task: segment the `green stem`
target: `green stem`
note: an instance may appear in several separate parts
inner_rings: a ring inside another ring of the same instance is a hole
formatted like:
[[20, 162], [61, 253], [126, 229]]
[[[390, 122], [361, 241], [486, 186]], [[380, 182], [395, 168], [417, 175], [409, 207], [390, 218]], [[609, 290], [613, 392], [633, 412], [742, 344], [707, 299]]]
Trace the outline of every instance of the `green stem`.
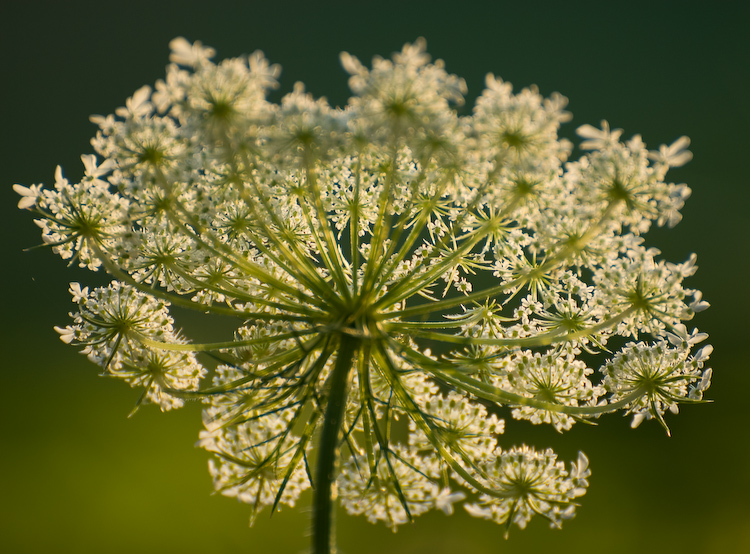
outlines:
[[249, 346], [264, 345], [289, 339], [296, 339], [300, 337], [316, 333], [318, 329], [312, 328], [310, 329], [302, 330], [279, 334], [266, 337], [211, 343], [171, 343], [154, 340], [137, 333], [131, 333], [131, 336], [143, 344], [147, 346], [161, 350], [176, 351], [199, 352], [207, 352], [228, 349], [235, 349]]
[[334, 502], [336, 497], [335, 482], [341, 432], [350, 377], [354, 356], [359, 346], [359, 340], [342, 332], [335, 366], [328, 380], [328, 395], [322, 431], [318, 446], [318, 454], [313, 505], [313, 519], [312, 550], [313, 554], [335, 554], [334, 519]]

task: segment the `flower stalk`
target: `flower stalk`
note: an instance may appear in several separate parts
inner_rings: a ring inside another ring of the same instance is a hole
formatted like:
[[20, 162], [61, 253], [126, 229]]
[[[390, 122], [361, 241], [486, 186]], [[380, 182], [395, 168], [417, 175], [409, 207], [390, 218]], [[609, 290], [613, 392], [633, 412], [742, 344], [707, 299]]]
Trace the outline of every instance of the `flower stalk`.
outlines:
[[316, 464], [316, 474], [313, 505], [313, 533], [312, 542], [314, 554], [335, 554], [335, 511], [337, 467], [340, 449], [347, 395], [353, 367], [353, 360], [358, 351], [359, 340], [342, 332], [335, 365], [329, 378], [328, 393], [324, 418], [318, 446], [318, 458]]

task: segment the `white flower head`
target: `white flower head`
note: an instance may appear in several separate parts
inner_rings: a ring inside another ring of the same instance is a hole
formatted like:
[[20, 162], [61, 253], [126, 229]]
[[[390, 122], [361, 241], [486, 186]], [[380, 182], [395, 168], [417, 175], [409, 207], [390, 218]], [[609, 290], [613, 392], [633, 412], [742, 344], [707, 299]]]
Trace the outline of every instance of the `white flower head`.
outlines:
[[534, 515], [539, 515], [548, 520], [553, 527], [559, 527], [562, 521], [571, 517], [575, 508], [572, 499], [581, 495], [588, 484], [585, 478], [589, 475], [586, 458], [579, 456], [578, 464], [572, 464], [569, 473], [551, 450], [539, 452], [525, 446], [500, 453], [496, 458], [483, 466], [486, 472], [493, 494], [485, 493], [481, 495], [477, 503], [465, 505], [467, 512], [473, 516], [492, 520], [506, 527], [506, 536], [512, 523], [523, 529]]
[[[260, 53], [213, 62], [214, 49], [175, 37], [165, 79], [136, 90], [113, 114], [91, 118], [98, 128], [79, 183], [69, 181], [58, 166], [52, 187], [14, 185], [21, 208], [32, 212], [45, 244], [66, 261], [111, 275], [109, 286], [68, 285], [76, 309], [70, 325], [54, 327], [63, 342], [76, 346], [106, 374], [143, 390], [136, 405], [153, 404], [165, 412], [201, 400], [204, 426], [197, 444], [211, 453], [209, 468], [217, 492], [248, 504], [252, 521], [261, 510], [295, 505], [306, 490], [313, 488], [315, 544], [330, 543], [328, 518], [337, 502], [348, 512], [394, 529], [433, 509], [450, 516], [460, 501], [472, 516], [523, 528], [536, 514], [557, 527], [570, 518], [589, 485], [590, 468], [585, 454], [566, 466], [551, 450], [503, 446], [506, 415], [562, 430], [612, 411], [633, 415], [633, 426], [678, 410], [678, 404], [701, 402], [711, 382], [710, 345], [693, 351], [708, 335], [684, 324], [709, 305], [687, 282], [697, 270], [695, 254], [682, 263], [668, 263], [643, 237], [653, 225], [675, 225], [691, 189], [665, 181], [668, 170], [690, 160], [686, 137], [650, 153], [639, 134], [623, 142], [622, 130], [584, 125], [577, 130], [586, 153], [571, 161], [572, 143], [559, 137], [560, 126], [572, 117], [562, 94], [543, 96], [535, 85], [519, 90], [491, 73], [469, 116], [456, 113], [467, 92], [466, 83], [427, 53], [425, 39], [418, 39], [387, 59], [376, 56], [368, 67], [346, 52], [340, 56], [354, 97], [341, 109], [296, 84], [277, 104], [268, 97], [282, 70]], [[193, 311], [215, 338], [189, 340], [174, 324], [182, 309]], [[599, 358], [600, 376], [585, 362]], [[618, 336], [634, 341], [617, 351]]]
[[703, 392], [710, 382], [711, 369], [703, 370], [704, 365], [713, 349], [710, 345], [704, 347], [691, 357], [688, 341], [675, 348], [671, 347], [663, 340], [651, 345], [640, 343], [629, 343], [601, 370], [605, 376], [604, 385], [612, 397], [611, 402], [629, 400], [627, 412], [634, 414], [632, 426], [636, 427], [645, 419], [656, 418], [669, 434], [669, 430], [662, 416], [667, 409], [676, 413], [678, 404], [700, 400]]

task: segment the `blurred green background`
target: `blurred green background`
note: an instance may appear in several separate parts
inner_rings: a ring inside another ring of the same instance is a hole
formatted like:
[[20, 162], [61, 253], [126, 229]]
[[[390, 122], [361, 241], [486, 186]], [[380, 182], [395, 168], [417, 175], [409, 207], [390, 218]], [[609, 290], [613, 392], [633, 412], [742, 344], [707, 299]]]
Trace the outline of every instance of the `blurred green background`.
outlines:
[[604, 417], [597, 427], [579, 426], [564, 436], [520, 422], [511, 422], [505, 446], [522, 442], [555, 448], [563, 459], [572, 460], [579, 449], [589, 454], [594, 474], [577, 516], [559, 532], [535, 520], [525, 532], [514, 528], [507, 542], [498, 526], [464, 515], [429, 514], [395, 533], [342, 514], [337, 528], [342, 551], [352, 554], [607, 552], [750, 553], [750, 432], [747, 339], [749, 253], [748, 178], [750, 111], [749, 18], [741, 3], [639, 2], [395, 2], [241, 2], [213, 1], [44, 2], [4, 3], [0, 11], [0, 55], [4, 64], [0, 98], [0, 201], [3, 255], [0, 384], [0, 427], [3, 439], [0, 458], [0, 552], [67, 552], [298, 553], [307, 547], [309, 502], [248, 527], [246, 506], [214, 494], [206, 467], [207, 454], [193, 447], [201, 423], [198, 405], [164, 415], [151, 406], [126, 419], [139, 393], [118, 382], [98, 378], [96, 368], [58, 340], [52, 326], [67, 324], [68, 281], [101, 282], [102, 278], [71, 268], [47, 250], [22, 251], [41, 241], [29, 214], [18, 211], [12, 184], [54, 183], [54, 166], [61, 164], [71, 181], [83, 175], [79, 155], [91, 152], [89, 114], [111, 114], [134, 90], [163, 76], [170, 39], [179, 35], [216, 47], [219, 59], [261, 49], [283, 68], [281, 94], [299, 80], [334, 104], [344, 105], [349, 94], [337, 54], [344, 49], [368, 62], [375, 53], [386, 56], [421, 35], [427, 38], [429, 52], [468, 82], [470, 107], [490, 70], [519, 88], [536, 83], [545, 96], [556, 90], [569, 97], [574, 119], [563, 134], [572, 139], [576, 126], [606, 119], [628, 137], [639, 132], [651, 148], [689, 134], [695, 161], [671, 173], [671, 178], [694, 189], [677, 229], [653, 231], [646, 239], [673, 262], [697, 252], [700, 269], [688, 284], [703, 291], [712, 308], [696, 317], [695, 324], [712, 336], [714, 373], [713, 404], [684, 408], [679, 417], [669, 416], [672, 439], [651, 421], [634, 431], [621, 416]]

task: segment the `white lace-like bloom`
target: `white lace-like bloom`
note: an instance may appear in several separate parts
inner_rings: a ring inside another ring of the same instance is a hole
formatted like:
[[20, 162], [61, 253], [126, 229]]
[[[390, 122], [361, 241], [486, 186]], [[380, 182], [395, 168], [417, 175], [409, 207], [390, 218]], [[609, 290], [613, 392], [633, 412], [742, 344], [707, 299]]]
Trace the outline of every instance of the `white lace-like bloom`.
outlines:
[[[473, 403], [464, 395], [451, 391], [447, 396], [439, 395], [430, 396], [420, 401], [419, 404], [432, 428], [432, 435], [448, 447], [459, 451], [475, 460], [479, 460], [489, 457], [496, 447], [496, 435], [504, 432], [504, 422], [494, 414], [488, 415], [485, 407], [477, 403]], [[416, 424], [412, 421], [410, 425], [411, 434], [409, 440], [410, 446], [420, 451], [431, 450], [435, 448], [425, 433], [417, 430]]]
[[418, 461], [414, 459], [414, 455], [406, 450], [400, 449], [386, 454], [380, 453], [375, 473], [370, 474], [364, 461], [352, 458], [343, 469], [338, 480], [338, 492], [342, 506], [352, 515], [363, 515], [372, 523], [382, 521], [395, 532], [398, 526], [407, 523], [414, 517], [422, 514], [439, 505], [445, 511], [448, 500], [458, 500], [459, 497], [447, 495], [416, 466], [424, 466], [424, 460]]
[[138, 178], [157, 178], [161, 172], [175, 169], [177, 165], [189, 162], [189, 142], [176, 132], [175, 122], [169, 118], [154, 116], [150, 113], [153, 108], [149, 106], [127, 113], [127, 118], [123, 121], [116, 121], [98, 116], [92, 116], [91, 120], [100, 127], [100, 131], [92, 141], [92, 145], [101, 156], [110, 161], [122, 172], [131, 173]]
[[[15, 185], [20, 207], [35, 214], [45, 243], [64, 259], [112, 275], [112, 285], [91, 290], [74, 283], [69, 288], [78, 309], [71, 325], [57, 329], [63, 342], [76, 345], [105, 372], [143, 390], [141, 399], [168, 411], [196, 398], [205, 405], [199, 445], [213, 454], [210, 469], [217, 491], [250, 504], [253, 517], [263, 509], [295, 504], [306, 489], [313, 488], [315, 553], [330, 553], [331, 518], [336, 498], [347, 511], [394, 528], [431, 509], [451, 514], [460, 502], [475, 516], [523, 528], [534, 514], [558, 526], [575, 512], [574, 500], [585, 493], [590, 473], [585, 455], [567, 467], [550, 451], [501, 447], [506, 415], [566, 431], [576, 422], [621, 410], [634, 415], [634, 425], [677, 409], [677, 404], [700, 402], [712, 375], [703, 366], [711, 347], [691, 352], [706, 335], [683, 324], [708, 306], [700, 292], [684, 285], [695, 271], [695, 254], [682, 264], [667, 263], [643, 238], [652, 225], [675, 225], [691, 189], [666, 181], [667, 171], [690, 160], [687, 137], [649, 151], [639, 135], [625, 141], [619, 128], [580, 126], [584, 155], [569, 161], [573, 145], [557, 133], [570, 118], [563, 95], [543, 96], [535, 86], [519, 90], [491, 74], [470, 115], [458, 116], [467, 86], [439, 60], [431, 61], [422, 38], [387, 59], [376, 57], [369, 68], [347, 53], [340, 55], [354, 97], [341, 109], [308, 93], [300, 82], [276, 104], [267, 98], [281, 71], [261, 54], [214, 62], [214, 49], [176, 38], [165, 79], [140, 88], [111, 115], [91, 117], [98, 129], [81, 183], [70, 183], [57, 168], [54, 187]], [[216, 342], [189, 341], [174, 329], [173, 309], [193, 310], [211, 326], [217, 317], [236, 322], [235, 331]], [[618, 348], [619, 336], [641, 341]], [[597, 357], [603, 378], [588, 368]]]
[[594, 301], [602, 307], [606, 306], [608, 314], [623, 313], [624, 309], [630, 312], [617, 327], [617, 332], [626, 336], [636, 336], [639, 331], [659, 335], [667, 328], [672, 328], [693, 316], [688, 298], [694, 294], [692, 290], [684, 288], [682, 284], [684, 278], [692, 274], [695, 269], [693, 257], [683, 264], [676, 265], [654, 260], [654, 251], [647, 251], [631, 258], [619, 258], [610, 265], [600, 268], [593, 277], [597, 285]]
[[342, 145], [342, 139], [346, 130], [346, 121], [342, 111], [332, 109], [324, 99], [314, 99], [310, 93], [305, 93], [304, 84], [297, 82], [293, 92], [283, 97], [274, 121], [265, 135], [270, 149], [281, 154], [288, 153], [294, 158], [307, 149], [311, 149], [317, 157], [331, 158], [337, 148]]
[[89, 293], [87, 288], [81, 290], [79, 283], [72, 283], [70, 291], [78, 305], [78, 313], [73, 314], [75, 344], [85, 345], [83, 352], [90, 360], [108, 370], [118, 370], [124, 361], [135, 352], [140, 354], [142, 339], [161, 341], [174, 340], [173, 320], [168, 311], [168, 303], [149, 297], [129, 286], [114, 281], [107, 287], [98, 287]]
[[215, 49], [208, 47], [204, 47], [200, 41], [196, 41], [192, 44], [183, 37], [178, 37], [170, 41], [169, 45], [171, 50], [170, 61], [177, 64], [193, 67], [197, 67], [208, 62], [215, 54]]
[[80, 266], [95, 270], [99, 268], [102, 262], [96, 252], [97, 247], [105, 250], [115, 244], [115, 240], [125, 232], [126, 228], [128, 201], [111, 193], [107, 183], [98, 179], [96, 175], [88, 174], [80, 184], [73, 186], [63, 177], [61, 168], [57, 167], [55, 178], [55, 190], [41, 189], [30, 189], [22, 190], [24, 197], [21, 203], [26, 207], [30, 207], [31, 198], [35, 199], [34, 205], [45, 218], [36, 220], [43, 230], [43, 240], [58, 254], [64, 259], [77, 260]]
[[703, 369], [705, 363], [713, 349], [710, 345], [700, 349], [694, 356], [690, 356], [690, 349], [681, 344], [676, 348], [672, 348], [663, 340], [651, 345], [641, 343], [629, 344], [601, 369], [605, 377], [604, 386], [611, 395], [611, 401], [615, 402], [629, 395], [634, 391], [643, 391], [642, 395], [628, 404], [626, 411], [635, 414], [631, 426], [636, 427], [645, 419], [655, 418], [669, 431], [663, 418], [664, 411], [668, 410], [677, 413], [679, 403], [702, 400], [703, 393], [710, 385], [712, 369]]
[[482, 465], [490, 485], [497, 495], [481, 495], [478, 502], [464, 506], [471, 516], [492, 520], [506, 526], [506, 534], [512, 522], [523, 529], [536, 513], [550, 521], [551, 526], [559, 527], [562, 521], [573, 517], [576, 505], [571, 503], [574, 498], [583, 494], [588, 485], [586, 478], [590, 475], [587, 458], [580, 453], [577, 464], [571, 464], [571, 471], [566, 471], [563, 463], [556, 461], [556, 455], [549, 449], [541, 453], [525, 446], [505, 452], [500, 452], [495, 459], [487, 462]]
[[361, 122], [366, 122], [365, 132], [373, 136], [387, 138], [387, 130], [405, 131], [409, 137], [407, 142], [418, 152], [431, 147], [451, 148], [443, 142], [456, 138], [454, 118], [449, 109], [450, 104], [462, 104], [466, 86], [464, 80], [445, 72], [442, 60], [429, 65], [430, 57], [425, 51], [426, 42], [422, 38], [411, 45], [406, 45], [400, 53], [395, 55], [393, 61], [377, 57], [373, 59], [373, 66], [370, 71], [349, 53], [341, 53], [342, 66], [352, 75], [349, 80], [350, 87], [356, 96], [351, 100], [351, 106], [362, 115]]
[[174, 352], [149, 349], [142, 349], [138, 351], [131, 351], [123, 359], [121, 364], [115, 369], [110, 370], [113, 376], [121, 378], [134, 387], [144, 387], [144, 395], [141, 400], [157, 404], [163, 412], [184, 406], [184, 400], [178, 396], [183, 392], [197, 390], [202, 377], [206, 374], [206, 370], [196, 359], [192, 352]]
[[37, 198], [39, 197], [43, 187], [42, 185], [33, 185], [30, 187], [26, 187], [22, 185], [16, 184], [13, 187], [14, 191], [21, 196], [21, 200], [18, 201], [18, 209], [28, 209], [34, 207], [38, 202]]
[[487, 143], [488, 149], [486, 154], [509, 159], [511, 169], [516, 171], [537, 170], [542, 167], [556, 169], [560, 161], [565, 161], [572, 147], [568, 141], [558, 141], [557, 133], [560, 124], [571, 119], [573, 115], [563, 110], [567, 104], [567, 99], [557, 93], [547, 100], [543, 98], [536, 87], [524, 89], [517, 94], [512, 94], [512, 85], [488, 73], [486, 80], [486, 89], [477, 101], [474, 113], [474, 127], [482, 141]]
[[[606, 139], [602, 138], [597, 144], [599, 148], [580, 162], [580, 186], [590, 199], [602, 202], [609, 202], [614, 199], [620, 200], [620, 213], [617, 221], [619, 225], [627, 225], [633, 233], [646, 233], [652, 221], [656, 220], [661, 225], [668, 222], [672, 226], [680, 220], [678, 214], [690, 192], [688, 186], [670, 184], [663, 181], [669, 163], [651, 166], [648, 161], [652, 156], [646, 149], [638, 134], [625, 144], [612, 140], [613, 134]], [[687, 151], [680, 150], [678, 161], [686, 162]], [[603, 135], [608, 133], [608, 128], [604, 128]], [[682, 143], [677, 148], [683, 148], [687, 145]], [[589, 134], [587, 129], [584, 134]]]
[[231, 427], [225, 427], [210, 434], [202, 432], [200, 445], [217, 455], [209, 464], [209, 470], [214, 480], [214, 487], [225, 496], [233, 497], [252, 506], [250, 521], [252, 526], [260, 510], [282, 503], [293, 508], [301, 493], [311, 486], [302, 466], [292, 463], [295, 458], [294, 436], [285, 434], [287, 421], [272, 414]]
[[603, 150], [618, 144], [620, 138], [623, 132], [622, 129], [610, 130], [609, 123], [605, 120], [601, 120], [601, 130], [588, 124], [581, 126], [577, 129], [578, 135], [586, 139], [580, 143], [580, 148], [586, 150]]
[[158, 405], [164, 411], [183, 406], [183, 401], [179, 396], [181, 392], [196, 390], [206, 370], [197, 360], [192, 351], [166, 351], [144, 345], [144, 341], [169, 341], [180, 343], [181, 339], [174, 333], [167, 303], [149, 297], [130, 287], [114, 281], [107, 288], [99, 287], [89, 293], [88, 288], [81, 289], [79, 283], [71, 283], [70, 291], [80, 310], [74, 315], [74, 325], [57, 329], [63, 342], [86, 346], [82, 352], [108, 374], [122, 379], [132, 386], [145, 388], [140, 402], [147, 401]]
[[124, 243], [121, 258], [129, 258], [123, 264], [127, 263], [131, 272], [138, 281], [153, 284], [157, 284], [171, 291], [185, 292], [194, 289], [189, 280], [189, 274], [198, 261], [192, 253], [187, 249], [189, 245], [177, 235], [171, 232], [169, 226], [155, 226], [148, 230], [135, 233], [130, 237], [130, 244]]
[[648, 157], [669, 167], [680, 167], [689, 162], [692, 158], [692, 153], [686, 149], [690, 144], [690, 140], [687, 136], [682, 136], [669, 146], [665, 145], [661, 145], [658, 151], [650, 152]]
[[[562, 352], [553, 351], [545, 354], [526, 352], [519, 353], [515, 358], [507, 373], [500, 382], [499, 386], [526, 397], [544, 401], [552, 404], [573, 406], [596, 405], [599, 396], [604, 395], [604, 389], [600, 386], [594, 386], [588, 378], [593, 372], [584, 362], [574, 359], [574, 351]], [[513, 410], [513, 417], [517, 419], [526, 419], [535, 424], [547, 423], [553, 425], [557, 431], [569, 430], [575, 421], [572, 417], [563, 413], [550, 410], [541, 410], [527, 405]]]

